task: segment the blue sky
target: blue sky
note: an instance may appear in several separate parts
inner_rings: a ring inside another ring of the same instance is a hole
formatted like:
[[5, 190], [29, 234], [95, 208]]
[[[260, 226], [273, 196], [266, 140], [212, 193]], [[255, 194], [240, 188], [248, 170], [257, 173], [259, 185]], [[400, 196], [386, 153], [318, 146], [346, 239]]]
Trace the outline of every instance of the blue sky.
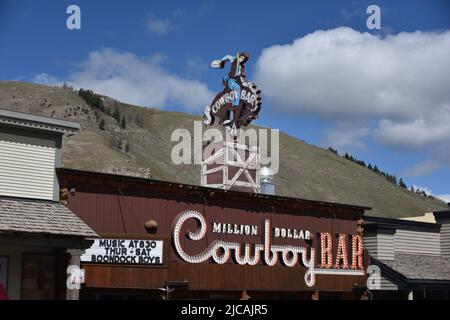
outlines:
[[[310, 143], [324, 147], [333, 146], [341, 153], [347, 152], [388, 172], [404, 178], [407, 184], [429, 188], [436, 195], [450, 195], [450, 121], [449, 64], [450, 2], [443, 1], [243, 1], [238, 4], [208, 1], [16, 1], [0, 0], [0, 79], [31, 81], [51, 84], [67, 82], [115, 97], [125, 102], [199, 114], [215, 92], [221, 89], [221, 79], [226, 72], [209, 68], [210, 61], [238, 51], [248, 51], [251, 57], [248, 63], [248, 78], [262, 86], [264, 102], [257, 124], [279, 129]], [[66, 25], [66, 9], [71, 3], [81, 7], [81, 30], [67, 30]], [[368, 30], [366, 8], [374, 3], [381, 8], [381, 30]]]

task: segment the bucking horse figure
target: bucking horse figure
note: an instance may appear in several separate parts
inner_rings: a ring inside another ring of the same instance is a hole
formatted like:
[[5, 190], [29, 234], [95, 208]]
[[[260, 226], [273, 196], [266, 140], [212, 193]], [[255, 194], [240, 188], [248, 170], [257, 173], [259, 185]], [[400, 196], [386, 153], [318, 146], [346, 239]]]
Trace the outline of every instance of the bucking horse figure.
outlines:
[[224, 88], [222, 92], [218, 93], [210, 105], [206, 106], [204, 113], [205, 118], [204, 123], [211, 126], [217, 123], [231, 129], [231, 134], [236, 136], [239, 128], [247, 125], [253, 120], [257, 118], [262, 104], [261, 92], [255, 84], [251, 82], [247, 82], [245, 76], [245, 64], [249, 58], [248, 52], [240, 52], [235, 56], [227, 55], [219, 60], [215, 60], [211, 63], [211, 67], [223, 69], [227, 61], [231, 62], [231, 66], [227, 79], [223, 81]]

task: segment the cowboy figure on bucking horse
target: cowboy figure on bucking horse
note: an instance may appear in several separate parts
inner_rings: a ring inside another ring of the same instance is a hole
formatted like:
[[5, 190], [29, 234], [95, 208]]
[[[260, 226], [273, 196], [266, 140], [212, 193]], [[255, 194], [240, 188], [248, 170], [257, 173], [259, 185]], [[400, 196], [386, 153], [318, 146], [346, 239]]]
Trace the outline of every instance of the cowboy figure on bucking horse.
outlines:
[[219, 117], [221, 124], [231, 128], [234, 132], [242, 126], [248, 125], [252, 120], [256, 118], [261, 106], [261, 92], [255, 84], [246, 81], [245, 70], [245, 64], [249, 58], [248, 52], [239, 52], [236, 56], [226, 55], [222, 59], [212, 61], [211, 67], [223, 69], [228, 61], [232, 64], [228, 75], [228, 79], [223, 80], [224, 90], [216, 96], [211, 104], [206, 107], [205, 112], [206, 119], [204, 124], [211, 125], [214, 123], [215, 117]]

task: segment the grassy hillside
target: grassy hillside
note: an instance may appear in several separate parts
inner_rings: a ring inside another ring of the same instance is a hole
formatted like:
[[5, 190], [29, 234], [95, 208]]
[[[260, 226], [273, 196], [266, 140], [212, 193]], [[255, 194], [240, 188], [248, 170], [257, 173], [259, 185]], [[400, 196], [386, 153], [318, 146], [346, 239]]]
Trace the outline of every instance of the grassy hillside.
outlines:
[[[75, 92], [69, 89], [55, 88], [36, 84], [7, 81], [0, 81], [0, 108], [33, 113], [56, 118], [81, 122], [81, 132], [64, 140], [63, 153], [63, 165], [67, 167], [97, 171], [142, 176], [149, 176], [153, 178], [195, 184], [200, 184], [200, 167], [195, 165], [174, 166], [170, 160], [171, 149], [176, 144], [170, 141], [172, 131], [176, 128], [185, 128], [193, 132], [193, 120], [200, 120], [200, 117], [178, 112], [170, 112], [124, 104], [107, 97], [103, 97], [102, 110], [90, 106]], [[313, 146], [288, 135], [280, 133], [280, 171], [275, 177], [277, 194], [287, 196], [368, 206], [374, 208], [368, 214], [391, 217], [401, 217], [419, 215], [432, 210], [444, 210], [448, 208], [443, 202], [426, 198], [396, 186], [381, 176], [368, 169], [324, 149]], [[120, 121], [113, 118], [115, 109], [120, 110]], [[122, 126], [122, 118], [125, 118], [125, 127]]]

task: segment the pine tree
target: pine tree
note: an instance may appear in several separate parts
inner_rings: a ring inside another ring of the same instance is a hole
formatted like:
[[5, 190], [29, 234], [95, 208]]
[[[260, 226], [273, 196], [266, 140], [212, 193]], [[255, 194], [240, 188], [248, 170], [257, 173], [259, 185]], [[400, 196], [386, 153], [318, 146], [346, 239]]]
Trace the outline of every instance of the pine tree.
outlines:
[[393, 183], [397, 185], [398, 183], [397, 178], [394, 174], [393, 176]]
[[100, 110], [105, 113], [105, 108], [103, 104], [102, 99], [99, 95], [95, 94], [92, 90], [85, 90], [81, 88], [78, 92], [79, 96], [83, 98], [86, 102], [88, 104], [91, 106]]
[[402, 178], [400, 178], [399, 182], [399, 186], [405, 189], [407, 189], [407, 187]]

